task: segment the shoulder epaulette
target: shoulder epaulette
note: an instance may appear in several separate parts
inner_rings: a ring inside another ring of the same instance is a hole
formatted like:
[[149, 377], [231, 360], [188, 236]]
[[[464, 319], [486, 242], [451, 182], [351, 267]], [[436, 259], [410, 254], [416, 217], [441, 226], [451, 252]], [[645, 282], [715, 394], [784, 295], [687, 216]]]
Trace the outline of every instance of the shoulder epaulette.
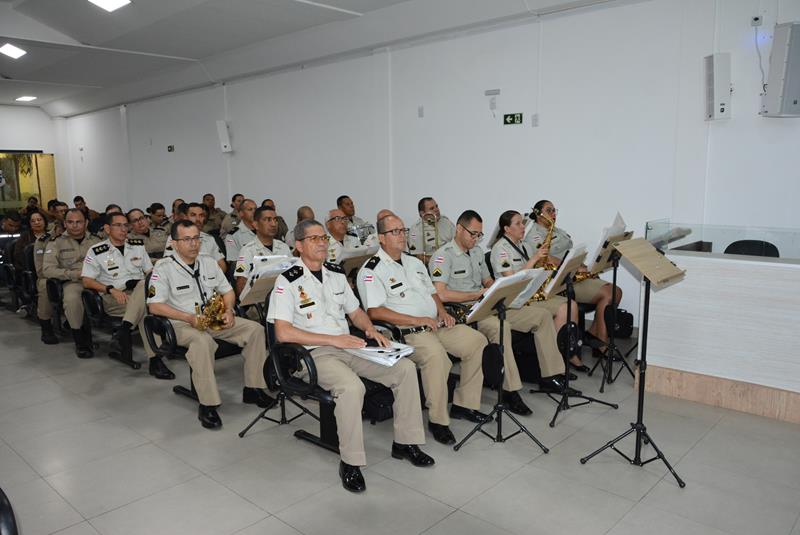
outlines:
[[102, 244], [91, 248], [93, 249], [91, 250], [93, 251], [95, 255], [100, 254], [109, 250], [109, 245], [107, 244]]
[[377, 266], [380, 261], [380, 257], [376, 255], [376, 256], [371, 257], [366, 263], [364, 267], [368, 268], [369, 269], [373, 269]]
[[282, 275], [286, 278], [288, 282], [292, 282], [300, 278], [303, 274], [303, 268], [300, 266], [294, 266], [289, 269], [283, 272]]
[[326, 268], [330, 271], [342, 274], [345, 274], [344, 268], [340, 265], [335, 263], [329, 262], [324, 262], [323, 264], [325, 268]]
[[39, 241], [45, 242], [49, 240], [50, 240], [51, 237], [49, 233], [45, 233], [36, 240]]
[[139, 246], [143, 246], [144, 244], [144, 240], [142, 239], [134, 238], [130, 238], [126, 240], [129, 245]]
[[234, 226], [229, 233], [230, 234], [232, 234], [238, 231], [239, 230], [239, 226], [237, 225], [238, 226]]

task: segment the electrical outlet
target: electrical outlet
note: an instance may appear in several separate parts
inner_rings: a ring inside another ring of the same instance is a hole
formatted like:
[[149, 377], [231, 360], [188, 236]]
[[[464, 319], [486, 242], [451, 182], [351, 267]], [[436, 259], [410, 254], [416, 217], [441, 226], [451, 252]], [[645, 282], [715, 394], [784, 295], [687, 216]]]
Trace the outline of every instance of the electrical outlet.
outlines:
[[755, 16], [751, 17], [751, 26], [756, 27], [761, 26], [763, 22], [763, 18], [760, 16]]

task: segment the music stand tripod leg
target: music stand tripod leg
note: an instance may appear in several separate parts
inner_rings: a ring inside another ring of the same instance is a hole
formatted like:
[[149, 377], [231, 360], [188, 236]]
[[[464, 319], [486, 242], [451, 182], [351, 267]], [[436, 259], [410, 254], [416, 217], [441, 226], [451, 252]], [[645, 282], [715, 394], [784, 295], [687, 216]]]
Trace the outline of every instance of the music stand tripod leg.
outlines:
[[[454, 446], [454, 450], [458, 451], [473, 435], [479, 431], [490, 438], [495, 442], [503, 442], [523, 432], [535, 443], [540, 447], [545, 454], [550, 450], [542, 444], [523, 424], [519, 422], [509, 410], [505, 406], [503, 402], [502, 395], [503, 391], [502, 387], [505, 371], [503, 363], [504, 363], [504, 324], [506, 316], [506, 308], [504, 304], [504, 300], [500, 300], [495, 306], [499, 323], [499, 347], [501, 358], [501, 371], [499, 379], [498, 392], [498, 399], [488, 417], [485, 421], [477, 423], [474, 427], [459, 443]], [[507, 415], [519, 428], [516, 432], [504, 437], [502, 433], [502, 420], [503, 414]], [[484, 431], [483, 426], [491, 422], [496, 414], [497, 431], [495, 437]]]
[[[684, 488], [686, 484], [677, 474], [662, 452], [656, 445], [647, 431], [644, 421], [644, 404], [647, 362], [646, 360], [647, 340], [649, 318], [650, 284], [649, 279], [645, 278], [644, 302], [642, 322], [642, 334], [640, 341], [642, 345], [641, 358], [639, 365], [639, 379], [636, 423], [630, 423], [630, 428], [592, 453], [580, 459], [580, 463], [583, 464], [603, 451], [610, 448], [634, 465], [643, 466], [656, 460], [661, 460], [676, 480], [680, 488]], [[616, 444], [635, 432], [635, 453], [632, 459], [624, 453], [616, 448]], [[648, 460], [642, 461], [641, 452], [643, 443], [651, 445], [657, 454]]]

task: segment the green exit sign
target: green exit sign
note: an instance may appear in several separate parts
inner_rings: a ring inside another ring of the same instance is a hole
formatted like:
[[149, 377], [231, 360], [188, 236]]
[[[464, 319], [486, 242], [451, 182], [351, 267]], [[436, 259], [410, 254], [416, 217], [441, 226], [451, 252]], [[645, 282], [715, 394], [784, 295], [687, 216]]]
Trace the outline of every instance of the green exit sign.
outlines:
[[522, 124], [522, 113], [514, 113], [512, 114], [504, 114], [503, 119], [503, 124], [507, 125]]

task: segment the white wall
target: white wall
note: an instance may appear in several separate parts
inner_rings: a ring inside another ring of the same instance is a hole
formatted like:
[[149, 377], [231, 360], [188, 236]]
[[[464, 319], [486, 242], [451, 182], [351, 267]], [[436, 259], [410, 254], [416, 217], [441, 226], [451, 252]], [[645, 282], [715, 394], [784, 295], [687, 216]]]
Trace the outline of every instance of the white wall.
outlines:
[[40, 150], [46, 153], [54, 153], [56, 149], [55, 133], [52, 119], [39, 108], [23, 106], [0, 106], [0, 150]]
[[[204, 191], [213, 191], [224, 208], [235, 190], [257, 199], [272, 197], [290, 222], [299, 203], [311, 204], [321, 218], [339, 193], [350, 193], [360, 215], [372, 218], [377, 209], [388, 206], [412, 222], [418, 197], [432, 194], [451, 218], [467, 207], [480, 210], [490, 232], [499, 213], [507, 207], [525, 211], [539, 198], [551, 198], [561, 210], [559, 222], [578, 241], [593, 242], [618, 209], [638, 233], [648, 219], [668, 217], [681, 221], [726, 224], [799, 227], [794, 204], [800, 190], [799, 120], [758, 117], [760, 81], [750, 16], [762, 14], [762, 52], [766, 68], [774, 23], [800, 19], [800, 2], [793, 0], [652, 0], [571, 13], [505, 28], [463, 33], [448, 39], [378, 51], [367, 57], [241, 81], [218, 87], [130, 105], [122, 116], [117, 109], [56, 123], [56, 146], [63, 138], [70, 151], [75, 192], [86, 194], [95, 207], [115, 199], [139, 206], [156, 199], [168, 204], [175, 195], [198, 198]], [[733, 118], [709, 124], [703, 120], [703, 57], [715, 51], [732, 53]], [[224, 155], [219, 150], [214, 122], [228, 119], [235, 153]], [[503, 113], [523, 112], [525, 125], [501, 126]], [[496, 118], [488, 110], [487, 89], [501, 89]], [[635, 299], [636, 287], [625, 279], [626, 294]], [[533, 113], [539, 113], [539, 127], [530, 126]], [[175, 144], [176, 152], [166, 153], [167, 144]], [[84, 145], [83, 162], [75, 148]], [[633, 310], [633, 299], [622, 304]]]

